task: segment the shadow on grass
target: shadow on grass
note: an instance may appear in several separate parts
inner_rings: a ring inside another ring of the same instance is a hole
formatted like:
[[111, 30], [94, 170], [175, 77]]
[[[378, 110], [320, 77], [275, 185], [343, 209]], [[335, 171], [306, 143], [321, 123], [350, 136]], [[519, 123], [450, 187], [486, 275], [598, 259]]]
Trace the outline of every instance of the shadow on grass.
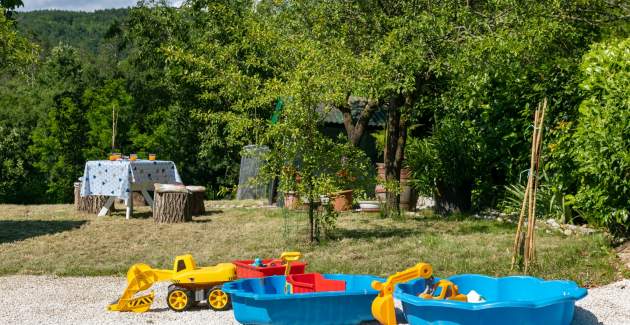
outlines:
[[201, 215], [198, 217], [205, 216], [211, 216], [211, 215], [224, 213], [224, 211], [220, 209], [208, 209]]
[[460, 224], [453, 229], [452, 233], [462, 234], [460, 235], [479, 233], [501, 233], [512, 232], [515, 226], [507, 223], [488, 222], [481, 223]]
[[24, 240], [30, 238], [44, 235], [57, 233], [79, 228], [79, 227], [88, 221], [83, 220], [79, 221], [73, 220], [61, 220], [57, 221], [45, 220], [0, 220], [0, 244], [5, 243]]
[[[134, 212], [132, 218], [141, 219], [148, 219], [153, 217], [153, 215], [152, 211], [145, 211], [141, 212]], [[124, 212], [122, 215], [123, 219], [125, 216]]]
[[376, 228], [374, 229], [336, 229], [334, 235], [338, 238], [366, 239], [383, 238], [391, 238], [393, 237], [404, 238], [421, 234], [423, 231], [419, 229], [395, 228]]
[[420, 227], [432, 228], [435, 233], [456, 234], [462, 235], [473, 234], [483, 234], [496, 233], [496, 234], [513, 232], [515, 229], [515, 224], [504, 222], [499, 222], [492, 220], [486, 220], [473, 218], [462, 214], [454, 214], [446, 216], [440, 216], [438, 215], [413, 217], [409, 219], [424, 225]]

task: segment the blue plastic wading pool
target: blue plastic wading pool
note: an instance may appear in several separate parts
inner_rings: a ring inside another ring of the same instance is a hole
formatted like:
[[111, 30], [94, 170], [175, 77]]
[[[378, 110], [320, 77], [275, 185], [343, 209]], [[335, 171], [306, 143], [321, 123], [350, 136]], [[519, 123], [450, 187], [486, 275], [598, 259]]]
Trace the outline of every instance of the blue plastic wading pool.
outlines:
[[224, 284], [223, 289], [231, 295], [234, 314], [237, 321], [244, 324], [285, 324], [289, 325], [330, 324], [357, 324], [374, 319], [371, 313], [371, 304], [378, 293], [370, 285], [373, 280], [385, 281], [381, 278], [364, 275], [324, 274], [325, 279], [346, 281], [346, 291], [285, 294], [284, 289], [286, 280], [284, 276], [274, 276], [262, 278], [242, 279], [237, 281]]
[[479, 303], [471, 303], [443, 300], [427, 300], [417, 296], [425, 288], [425, 279], [420, 279], [397, 285], [394, 296], [402, 301], [403, 311], [410, 325], [431, 324], [564, 324], [570, 324], [574, 313], [575, 301], [586, 296], [587, 290], [578, 286], [575, 282], [554, 280], [548, 281], [533, 277], [523, 276], [516, 276], [497, 278], [480, 275], [468, 274], [454, 276], [447, 279], [459, 287], [459, 293], [468, 294], [472, 289], [480, 294], [487, 301]]

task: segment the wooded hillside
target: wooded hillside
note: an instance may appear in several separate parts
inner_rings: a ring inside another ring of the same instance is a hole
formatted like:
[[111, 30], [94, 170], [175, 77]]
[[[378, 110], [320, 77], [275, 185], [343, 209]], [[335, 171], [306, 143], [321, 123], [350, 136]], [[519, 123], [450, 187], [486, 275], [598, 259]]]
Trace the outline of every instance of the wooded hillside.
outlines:
[[27, 35], [30, 39], [41, 46], [46, 53], [53, 47], [59, 45], [59, 43], [64, 43], [77, 48], [96, 53], [103, 39], [109, 31], [114, 32], [118, 25], [127, 17], [129, 9], [109, 9], [105, 10], [99, 10], [92, 12], [80, 12], [56, 10], [47, 10], [27, 12], [19, 12], [13, 15], [17, 22], [16, 27], [23, 35]]

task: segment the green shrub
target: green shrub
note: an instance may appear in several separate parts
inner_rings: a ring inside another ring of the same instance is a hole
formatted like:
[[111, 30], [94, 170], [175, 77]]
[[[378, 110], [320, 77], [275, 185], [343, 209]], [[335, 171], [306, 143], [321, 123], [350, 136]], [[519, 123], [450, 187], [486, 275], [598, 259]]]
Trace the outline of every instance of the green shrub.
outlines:
[[630, 204], [630, 38], [593, 45], [592, 49], [584, 58], [581, 67], [584, 77], [581, 87], [587, 95], [579, 108], [580, 115], [575, 135], [575, 158], [578, 169], [579, 185], [576, 197], [576, 207], [588, 221], [607, 226], [615, 234], [627, 233], [630, 229], [629, 212]]

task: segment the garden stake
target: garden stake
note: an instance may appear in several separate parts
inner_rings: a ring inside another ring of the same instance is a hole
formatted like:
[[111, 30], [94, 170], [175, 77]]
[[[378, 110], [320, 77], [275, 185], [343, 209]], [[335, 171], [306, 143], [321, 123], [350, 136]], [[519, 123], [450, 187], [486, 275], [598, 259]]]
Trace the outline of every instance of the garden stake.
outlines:
[[532, 206], [535, 201], [535, 179], [534, 175], [535, 167], [535, 158], [537, 149], [538, 131], [539, 131], [538, 126], [540, 114], [539, 113], [540, 106], [539, 104], [535, 113], [535, 117], [533, 134], [532, 145], [532, 152], [530, 162], [530, 168], [528, 178], [529, 195], [527, 196], [528, 204], [528, 208], [527, 229], [525, 238], [524, 249], [524, 259], [525, 273], [527, 273], [529, 262], [529, 254], [531, 234], [532, 224]]
[[532, 175], [532, 186], [530, 189], [530, 199], [529, 216], [527, 234], [526, 238], [524, 259], [525, 265], [525, 273], [528, 272], [530, 262], [534, 259], [535, 218], [536, 204], [536, 190], [538, 182], [538, 178], [540, 155], [542, 140], [542, 131], [545, 111], [547, 103], [546, 98], [537, 110], [537, 117], [534, 130], [536, 135], [535, 144], [535, 152], [533, 152], [534, 161], [531, 167]]
[[524, 196], [520, 211], [516, 234], [513, 247], [513, 253], [511, 267], [511, 272], [514, 268], [515, 263], [516, 264], [518, 256], [520, 255], [521, 248], [524, 240], [521, 235], [523, 226], [526, 206], [527, 200], [529, 193], [529, 177], [528, 180], [528, 185], [525, 189]]
[[531, 228], [528, 228], [528, 255], [526, 259], [525, 272], [527, 272], [529, 262], [535, 258], [535, 244], [534, 246], [535, 238], [535, 232], [536, 214], [536, 194], [538, 182], [538, 178], [540, 166], [540, 159], [542, 147], [542, 137], [544, 117], [546, 109], [547, 103], [547, 99], [545, 98], [542, 105], [542, 110], [540, 114], [540, 118], [538, 124], [536, 147], [536, 151], [535, 172], [533, 180], [533, 200], [531, 208]]
[[530, 169], [528, 175], [527, 183], [523, 199], [522, 207], [517, 228], [517, 232], [515, 238], [514, 245], [514, 249], [511, 269], [513, 269], [515, 264], [518, 260], [522, 261], [523, 256], [520, 255], [523, 250], [524, 242], [523, 237], [520, 233], [525, 229], [523, 228], [525, 212], [528, 212], [528, 221], [529, 223], [529, 199], [531, 191], [532, 180], [531, 178], [532, 172], [531, 167], [534, 161], [533, 157], [533, 153], [535, 149], [536, 129], [537, 122], [538, 116], [538, 110], [536, 110], [534, 117], [534, 131], [532, 134], [532, 142], [531, 149], [532, 155], [530, 158]]
[[[513, 253], [511, 268], [512, 271], [516, 263], [520, 261], [524, 261], [524, 273], [528, 272], [530, 261], [534, 259], [535, 255], [534, 244], [536, 205], [536, 190], [538, 183], [538, 178], [540, 159], [542, 148], [542, 131], [544, 120], [545, 111], [547, 106], [547, 99], [545, 98], [542, 104], [539, 104], [534, 115], [534, 129], [532, 135], [530, 166], [527, 184], [524, 195], [519, 216], [516, 235], [514, 240]], [[527, 228], [526, 235], [523, 236], [524, 227], [523, 227], [526, 211], [527, 213]]]

